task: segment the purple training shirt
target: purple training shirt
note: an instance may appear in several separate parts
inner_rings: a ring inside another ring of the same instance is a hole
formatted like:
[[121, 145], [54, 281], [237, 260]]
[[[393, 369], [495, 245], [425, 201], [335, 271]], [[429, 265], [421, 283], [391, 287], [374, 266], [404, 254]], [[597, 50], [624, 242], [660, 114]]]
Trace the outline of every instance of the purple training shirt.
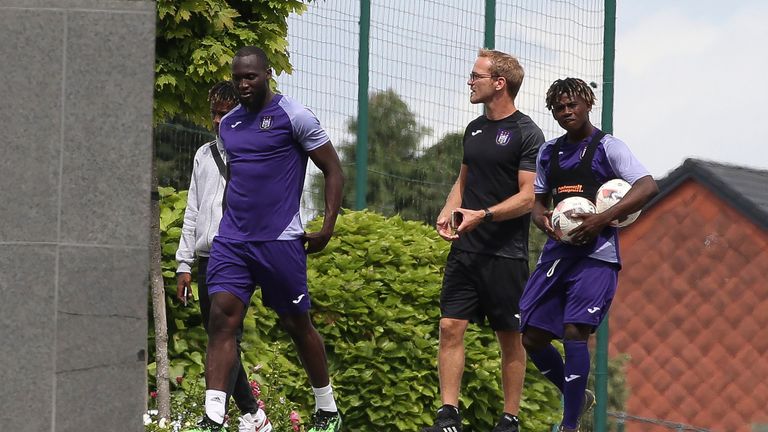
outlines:
[[226, 193], [226, 208], [217, 234], [224, 238], [245, 241], [291, 240], [300, 238], [304, 233], [300, 215], [300, 204], [309, 152], [329, 142], [328, 136], [313, 113], [293, 99], [278, 94], [258, 113], [250, 113], [240, 104], [222, 119], [219, 131], [227, 153], [230, 167], [230, 178]]
[[[606, 134], [601, 140], [597, 147], [592, 163], [592, 171], [597, 181], [601, 184], [611, 179], [620, 178], [633, 185], [640, 178], [650, 175], [648, 171], [636, 158], [625, 143], [611, 135]], [[615, 263], [620, 263], [616, 235], [601, 235], [592, 249], [586, 251], [584, 247], [579, 247], [566, 244], [549, 239], [543, 249], [539, 262], [549, 262], [559, 258], [579, 256], [588, 256], [595, 259]], [[540, 149], [537, 159], [537, 173], [534, 185], [534, 192], [539, 195], [552, 192], [547, 180], [549, 173], [549, 165], [556, 138], [543, 144]], [[573, 144], [566, 141], [561, 145], [560, 164], [563, 169], [572, 169], [576, 167], [592, 137], [591, 135], [577, 144]]]

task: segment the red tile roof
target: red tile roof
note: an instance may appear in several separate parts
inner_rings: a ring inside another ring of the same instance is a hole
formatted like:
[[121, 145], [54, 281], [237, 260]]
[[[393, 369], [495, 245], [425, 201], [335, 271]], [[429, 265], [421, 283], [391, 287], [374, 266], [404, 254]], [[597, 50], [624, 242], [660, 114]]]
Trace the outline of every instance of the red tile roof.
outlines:
[[[626, 371], [630, 394], [626, 410], [629, 414], [689, 424], [714, 431], [733, 432], [752, 432], [752, 424], [768, 424], [768, 250], [768, 232], [711, 190], [710, 186], [690, 177], [675, 186], [645, 212], [635, 224], [621, 232], [621, 251], [624, 267], [620, 274], [619, 289], [610, 314], [610, 354], [627, 353], [632, 357]], [[628, 421], [625, 431], [630, 432], [670, 431]]]

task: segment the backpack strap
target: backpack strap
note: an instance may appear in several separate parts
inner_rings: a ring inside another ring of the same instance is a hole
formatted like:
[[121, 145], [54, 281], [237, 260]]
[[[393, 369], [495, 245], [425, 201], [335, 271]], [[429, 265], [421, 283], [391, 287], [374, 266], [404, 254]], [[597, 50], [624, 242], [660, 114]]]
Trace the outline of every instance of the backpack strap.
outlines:
[[214, 159], [220, 173], [223, 178], [227, 180], [227, 168], [222, 158], [217, 146], [217, 142], [213, 141], [209, 146]]
[[227, 166], [224, 162], [218, 149], [217, 145], [217, 141], [213, 141], [209, 146], [211, 152], [220, 173], [220, 174], [225, 181], [225, 188], [223, 197], [222, 202], [222, 211], [225, 211], [227, 207], [226, 198], [226, 192], [229, 179], [229, 171]]

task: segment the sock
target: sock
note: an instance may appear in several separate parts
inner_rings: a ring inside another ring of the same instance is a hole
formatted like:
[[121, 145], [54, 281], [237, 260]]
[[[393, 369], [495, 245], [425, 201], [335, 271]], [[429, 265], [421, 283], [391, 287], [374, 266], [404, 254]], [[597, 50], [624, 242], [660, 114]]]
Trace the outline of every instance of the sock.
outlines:
[[564, 399], [564, 409], [562, 425], [569, 428], [577, 428], [584, 398], [590, 366], [590, 355], [588, 350], [587, 341], [566, 340], [563, 343], [565, 351], [565, 368], [564, 389], [563, 393]]
[[331, 384], [321, 388], [313, 388], [314, 393], [316, 402], [315, 411], [321, 409], [324, 411], [333, 412], [337, 412], [337, 408], [333, 394]]
[[557, 349], [550, 343], [547, 347], [542, 350], [534, 352], [529, 352], [529, 356], [536, 367], [548, 379], [563, 393], [564, 376], [564, 363], [562, 357]]
[[223, 424], [226, 411], [225, 408], [225, 402], [227, 397], [226, 392], [217, 390], [205, 390], [205, 412], [209, 419], [219, 424]]

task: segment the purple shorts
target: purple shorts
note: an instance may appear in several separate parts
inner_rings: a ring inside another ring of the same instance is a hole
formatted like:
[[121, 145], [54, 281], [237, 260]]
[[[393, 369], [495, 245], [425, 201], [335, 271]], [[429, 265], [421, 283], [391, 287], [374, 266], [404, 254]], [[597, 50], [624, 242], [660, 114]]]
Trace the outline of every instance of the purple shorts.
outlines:
[[596, 329], [606, 315], [616, 292], [619, 268], [616, 264], [585, 257], [571, 257], [538, 264], [527, 284], [520, 301], [521, 323], [521, 332], [529, 326], [539, 328], [550, 332], [562, 340], [565, 324], [587, 324]]
[[208, 292], [210, 296], [218, 292], [228, 292], [240, 299], [247, 306], [257, 286], [261, 288], [263, 304], [281, 314], [304, 314], [310, 309], [310, 301], [307, 286], [306, 253], [301, 239], [258, 242], [247, 242], [223, 238], [215, 237], [211, 248], [208, 269]]

